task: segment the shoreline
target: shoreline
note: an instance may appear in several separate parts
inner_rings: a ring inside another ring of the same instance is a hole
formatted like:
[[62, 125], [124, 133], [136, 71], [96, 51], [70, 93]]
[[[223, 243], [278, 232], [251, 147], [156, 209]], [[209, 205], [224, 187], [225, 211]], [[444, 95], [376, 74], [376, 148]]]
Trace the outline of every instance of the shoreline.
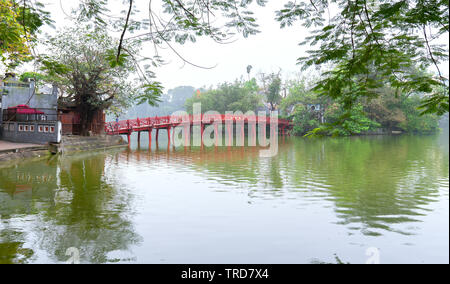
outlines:
[[43, 159], [58, 155], [66, 156], [78, 153], [85, 152], [120, 148], [129, 146], [124, 142], [123, 138], [119, 136], [94, 136], [90, 137], [74, 136], [63, 136], [61, 143], [57, 144], [52, 143], [45, 145], [34, 144], [16, 143], [0, 140], [0, 162], [0, 168], [7, 167], [17, 163]]

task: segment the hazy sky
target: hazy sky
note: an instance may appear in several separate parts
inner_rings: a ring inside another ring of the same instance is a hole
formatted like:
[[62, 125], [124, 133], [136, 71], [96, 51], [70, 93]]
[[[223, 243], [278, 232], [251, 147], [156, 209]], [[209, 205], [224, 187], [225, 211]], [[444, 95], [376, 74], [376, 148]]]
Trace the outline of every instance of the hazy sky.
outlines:
[[[280, 29], [278, 22], [274, 20], [274, 11], [280, 9], [286, 1], [282, 0], [270, 0], [264, 8], [253, 8], [262, 32], [246, 39], [241, 36], [235, 36], [236, 41], [230, 44], [222, 45], [208, 39], [200, 39], [195, 43], [188, 43], [184, 45], [174, 45], [179, 53], [195, 64], [203, 66], [217, 66], [213, 69], [206, 70], [186, 64], [169, 50], [160, 51], [164, 59], [169, 63], [155, 70], [157, 76], [157, 80], [161, 82], [167, 90], [180, 85], [190, 85], [198, 88], [204, 86], [208, 87], [226, 81], [232, 81], [243, 76], [247, 77], [246, 68], [249, 64], [253, 66], [252, 76], [259, 72], [277, 72], [282, 69], [284, 78], [299, 76], [301, 70], [296, 64], [296, 59], [304, 54], [309, 47], [297, 45], [309, 34], [298, 22], [295, 27]], [[59, 27], [72, 24], [66, 16], [72, 8], [78, 6], [78, 1], [56, 0], [47, 0], [46, 9], [52, 12], [52, 18], [56, 21], [55, 26]], [[119, 12], [127, 9], [127, 5], [121, 0], [111, 0], [111, 10]], [[148, 11], [148, 0], [137, 1], [139, 10]], [[155, 50], [149, 45], [142, 51], [143, 55], [152, 56]], [[441, 65], [441, 71], [448, 75], [448, 62]], [[159, 1], [153, 0], [155, 10]], [[47, 32], [54, 33], [50, 28], [45, 28]]]

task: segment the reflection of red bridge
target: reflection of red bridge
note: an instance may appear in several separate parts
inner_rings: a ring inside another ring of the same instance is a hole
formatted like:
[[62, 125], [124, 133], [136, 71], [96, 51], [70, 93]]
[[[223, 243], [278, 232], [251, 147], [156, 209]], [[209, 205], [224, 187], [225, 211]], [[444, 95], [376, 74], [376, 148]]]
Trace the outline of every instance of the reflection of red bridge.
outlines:
[[[205, 126], [210, 125], [215, 125], [215, 137], [218, 137], [218, 125], [226, 125], [228, 132], [228, 137], [232, 137], [232, 124], [241, 125], [249, 125], [249, 131], [252, 131], [253, 137], [256, 137], [257, 124], [264, 124], [267, 126], [262, 128], [265, 136], [267, 127], [270, 124], [274, 130], [274, 125], [278, 125], [278, 128], [283, 136], [287, 134], [286, 130], [292, 129], [293, 123], [289, 120], [260, 116], [232, 115], [206, 115], [169, 116], [127, 120], [116, 122], [110, 122], [105, 125], [105, 132], [109, 135], [127, 135], [128, 139], [128, 143], [130, 143], [130, 135], [134, 132], [138, 132], [138, 141], [140, 141], [141, 132], [148, 132], [149, 136], [149, 141], [151, 141], [153, 128], [156, 130], [156, 141], [158, 141], [160, 129], [167, 129], [170, 144], [171, 138], [171, 130], [175, 131], [175, 127], [184, 127], [188, 134], [193, 126], [200, 126], [202, 137]], [[244, 128], [241, 128], [242, 138], [244, 135]]]

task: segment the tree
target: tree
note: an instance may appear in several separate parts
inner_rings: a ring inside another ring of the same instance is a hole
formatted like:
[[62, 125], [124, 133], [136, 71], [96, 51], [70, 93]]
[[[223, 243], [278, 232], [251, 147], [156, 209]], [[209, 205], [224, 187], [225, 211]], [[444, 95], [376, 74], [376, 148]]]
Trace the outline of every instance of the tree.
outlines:
[[[325, 114], [325, 118], [327, 122], [327, 126], [322, 128], [318, 128], [309, 133], [314, 133], [314, 131], [325, 131], [326, 135], [339, 136], [348, 136], [362, 134], [365, 132], [373, 130], [381, 126], [378, 122], [371, 120], [364, 111], [363, 105], [359, 103], [353, 108], [349, 111], [345, 111], [342, 106], [337, 103], [335, 103], [326, 110]], [[346, 116], [345, 120], [341, 123], [342, 116]]]
[[252, 65], [248, 65], [246, 69], [247, 69], [248, 78], [250, 81], [250, 75], [253, 68], [253, 66]]
[[52, 23], [48, 12], [43, 10], [43, 4], [37, 1], [25, 0], [26, 1], [4, 0], [0, 0], [0, 13], [1, 17], [0, 24], [0, 64], [10, 69], [14, 68], [22, 62], [32, 60], [31, 52], [36, 40], [36, 36], [41, 26]]
[[[290, 84], [289, 95], [281, 101], [281, 109], [289, 114], [289, 118], [294, 122], [293, 134], [298, 135], [315, 135], [313, 134], [343, 136], [359, 134], [378, 127], [387, 132], [392, 131], [400, 131], [415, 134], [429, 134], [439, 132], [439, 116], [435, 114], [421, 114], [419, 108], [421, 104], [421, 96], [414, 92], [396, 94], [396, 90], [388, 86], [378, 89], [380, 94], [377, 98], [369, 99], [359, 98], [357, 103], [351, 110], [345, 110], [340, 102], [339, 98], [335, 100], [327, 96], [320, 96], [309, 87], [317, 81], [313, 79], [302, 78], [295, 80], [289, 81], [288, 86]], [[305, 106], [309, 104], [321, 104], [321, 112], [308, 110]]]
[[186, 107], [189, 113], [193, 113], [193, 103], [201, 103], [202, 108], [202, 112], [212, 111], [216, 111], [223, 114], [228, 111], [241, 111], [244, 113], [248, 111], [256, 111], [258, 107], [262, 105], [261, 99], [258, 93], [259, 88], [254, 78], [253, 80], [245, 82], [237, 81], [233, 83], [224, 83], [219, 85], [217, 89], [209, 90], [203, 93], [200, 97], [194, 96], [186, 101]]
[[296, 80], [291, 80], [287, 82], [289, 93], [286, 97], [282, 99], [280, 106], [283, 111], [288, 111], [289, 108], [295, 106], [299, 104], [305, 105], [310, 104], [321, 104], [324, 109], [333, 101], [329, 97], [319, 96], [316, 92], [312, 91], [310, 86], [315, 83], [315, 79], [301, 78]]
[[294, 124], [293, 131], [294, 135], [304, 135], [313, 130], [320, 127], [320, 122], [316, 115], [317, 114], [312, 111], [308, 110], [306, 106], [302, 105], [297, 105], [299, 106], [296, 106], [293, 114], [292, 115], [293, 120]]
[[430, 134], [434, 133], [439, 132], [439, 116], [433, 113], [428, 113], [420, 115], [420, 111], [418, 107], [421, 105], [421, 100], [419, 96], [414, 95], [402, 101], [400, 108], [406, 118], [404, 122], [399, 124], [399, 128], [408, 133], [419, 134]]
[[111, 65], [111, 61], [116, 55], [117, 40], [108, 35], [106, 31], [89, 26], [78, 24], [78, 27], [67, 29], [59, 33], [48, 41], [49, 55], [40, 57], [40, 61], [49, 80], [57, 84], [63, 92], [65, 100], [75, 103], [81, 115], [81, 135], [87, 135], [88, 127], [92, 121], [94, 112], [107, 109], [118, 111], [128, 106], [133, 102], [156, 104], [161, 93], [162, 88], [159, 83], [148, 81], [148, 78], [141, 79], [136, 74], [144, 72], [129, 54], [136, 54], [139, 49], [139, 45], [127, 45], [123, 47], [128, 53], [122, 53], [116, 65]]
[[[423, 103], [424, 112], [431, 112], [441, 114], [447, 113], [449, 109], [448, 79], [439, 68], [439, 63], [448, 60], [448, 47], [433, 43], [434, 40], [445, 38], [449, 31], [449, 0], [410, 0], [386, 1], [364, 0], [312, 0], [299, 3], [290, 1], [276, 15], [282, 27], [292, 25], [299, 19], [306, 28], [321, 27], [302, 43], [320, 47], [309, 51], [309, 56], [298, 59], [305, 69], [311, 66], [331, 66], [332, 68], [323, 74], [323, 79], [316, 84], [315, 89], [324, 95], [340, 99], [345, 107], [349, 110], [361, 97], [374, 98], [379, 95], [379, 88], [387, 85], [395, 89], [398, 93], [414, 91], [428, 94]], [[435, 68], [435, 75], [414, 72], [418, 69], [424, 70], [431, 67]], [[331, 5], [339, 10], [334, 17], [329, 18], [329, 10]], [[443, 93], [435, 92], [437, 86], [445, 87], [447, 91]]]
[[270, 77], [270, 83], [268, 87], [267, 94], [267, 101], [270, 105], [271, 107], [271, 111], [275, 111], [276, 107], [281, 101], [282, 98], [280, 94], [281, 88], [281, 79], [279, 75], [272, 74]]

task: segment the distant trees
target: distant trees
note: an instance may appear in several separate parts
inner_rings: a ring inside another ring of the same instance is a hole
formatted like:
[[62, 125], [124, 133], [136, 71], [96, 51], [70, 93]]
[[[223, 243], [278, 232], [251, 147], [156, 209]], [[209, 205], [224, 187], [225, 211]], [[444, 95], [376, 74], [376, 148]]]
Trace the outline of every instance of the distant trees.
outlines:
[[292, 113], [290, 116], [294, 124], [293, 133], [296, 135], [303, 135], [320, 127], [321, 125], [320, 121], [317, 117], [316, 113], [308, 110], [306, 105], [300, 104], [294, 108]]
[[276, 110], [276, 106], [280, 103], [282, 98], [280, 94], [281, 90], [281, 79], [279, 75], [274, 75], [270, 76], [270, 83], [268, 87], [267, 94], [267, 101], [270, 105], [271, 107], [271, 111], [275, 111]]
[[281, 70], [277, 73], [273, 73], [267, 74], [261, 72], [257, 74], [258, 80], [261, 85], [260, 88], [261, 92], [265, 95], [265, 102], [270, 106], [270, 110], [273, 111], [277, 110], [282, 99], [281, 93], [282, 83], [281, 74]]
[[192, 97], [196, 91], [194, 87], [190, 86], [180, 86], [173, 89], [170, 89], [167, 93], [167, 97], [166, 101], [170, 106], [170, 110], [165, 111], [165, 113], [170, 114], [171, 114], [176, 111], [183, 110], [185, 107], [186, 100]]
[[134, 106], [126, 110], [123, 119], [144, 118], [148, 117], [161, 116], [167, 116], [172, 115], [174, 112], [186, 109], [185, 108], [185, 104], [186, 100], [192, 97], [195, 92], [195, 88], [191, 86], [180, 86], [169, 90], [161, 96], [161, 102], [158, 103], [158, 106], [152, 106], [146, 103], [139, 105]]
[[[318, 92], [308, 89], [306, 84], [312, 84], [315, 82], [305, 82], [305, 80], [300, 80], [296, 83], [292, 81], [289, 94], [282, 102], [281, 105], [284, 112], [291, 108], [290, 118], [295, 122], [294, 130], [294, 134], [299, 135], [323, 135], [346, 136], [361, 134], [381, 128], [388, 130], [394, 130], [409, 133], [436, 133], [439, 129], [439, 116], [435, 114], [429, 114], [421, 115], [419, 108], [422, 102], [421, 97], [417, 94], [394, 94], [395, 90], [387, 87], [380, 89], [380, 95], [376, 98], [368, 100], [360, 98], [357, 104], [348, 111], [338, 98], [334, 100], [326, 96], [321, 96]], [[321, 108], [320, 115], [323, 115], [326, 124], [320, 124], [319, 112], [310, 110], [305, 107], [310, 104], [320, 104]]]
[[196, 95], [186, 101], [186, 107], [189, 113], [193, 113], [193, 104], [197, 103], [201, 103], [202, 108], [202, 112], [213, 111], [217, 111], [224, 114], [227, 111], [240, 111], [244, 112], [251, 111], [256, 111], [262, 104], [262, 98], [258, 93], [259, 88], [254, 78], [252, 80], [244, 82], [240, 81], [236, 81], [233, 83], [224, 83], [218, 86], [216, 89], [208, 90], [199, 96]]
[[[344, 106], [338, 103], [333, 103], [325, 112], [325, 118], [327, 123], [316, 129], [308, 133], [308, 135], [317, 133], [326, 135], [337, 136], [348, 136], [361, 134], [381, 128], [381, 124], [374, 120], [370, 119], [364, 108], [363, 104], [359, 103], [349, 111], [345, 110]], [[342, 121], [343, 115], [346, 118]]]
[[326, 96], [319, 96], [317, 92], [316, 92], [311, 89], [311, 85], [315, 84], [316, 80], [304, 77], [296, 80], [292, 80], [288, 82], [288, 94], [282, 101], [280, 106], [282, 110], [286, 110], [290, 107], [293, 107], [300, 104], [306, 105], [309, 104], [320, 104], [325, 107], [332, 103], [332, 99]]
[[379, 122], [384, 128], [403, 131], [410, 133], [432, 133], [438, 131], [439, 125], [439, 117], [434, 114], [427, 114], [421, 115], [421, 112], [419, 108], [422, 103], [422, 99], [418, 94], [394, 96], [389, 88], [384, 88], [384, 93], [379, 98], [368, 101], [365, 105], [365, 109], [369, 117], [374, 120]]

